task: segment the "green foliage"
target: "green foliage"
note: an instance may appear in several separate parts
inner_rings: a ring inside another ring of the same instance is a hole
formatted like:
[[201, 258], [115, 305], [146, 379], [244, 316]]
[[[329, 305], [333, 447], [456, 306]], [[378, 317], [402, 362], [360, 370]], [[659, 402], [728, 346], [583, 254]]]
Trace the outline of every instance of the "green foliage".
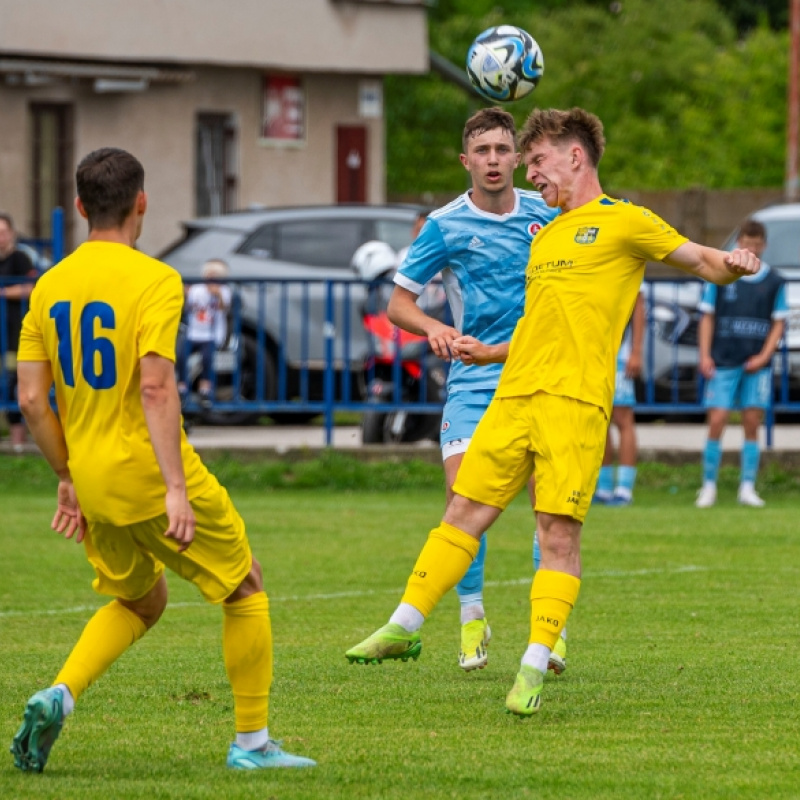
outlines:
[[[545, 77], [532, 95], [508, 107], [520, 124], [533, 107], [584, 107], [601, 116], [609, 145], [600, 168], [606, 190], [704, 187], [723, 188], [778, 186], [783, 182], [788, 34], [761, 26], [740, 42], [730, 21], [712, 0], [672, 0], [668, 3], [628, 0], [622, 3], [479, 3], [470, 15], [459, 0], [450, 1], [430, 26], [431, 47], [461, 67], [472, 38], [484, 28], [507, 21], [525, 28], [538, 40], [545, 57]], [[464, 119], [484, 101], [468, 97], [433, 74], [422, 78], [396, 76], [387, 82], [389, 194], [463, 191], [466, 180], [457, 156]], [[516, 182], [524, 186], [524, 173], [520, 170]]]
[[[425, 490], [440, 492], [444, 490], [443, 471], [440, 464], [412, 458], [389, 458], [379, 461], [365, 461], [343, 452], [330, 450], [304, 460], [272, 459], [243, 460], [234, 456], [225, 456], [208, 460], [206, 465], [230, 491], [247, 490], [269, 491], [296, 490], [343, 492], [403, 492]], [[39, 494], [42, 490], [55, 489], [56, 479], [44, 459], [34, 456], [16, 457], [0, 457], [0, 492]], [[678, 466], [646, 461], [638, 466], [637, 488], [673, 493], [678, 490], [695, 491], [701, 484], [701, 466], [699, 456], [696, 461]], [[800, 473], [773, 461], [765, 464], [759, 475], [759, 491], [800, 493]], [[738, 466], [721, 468], [719, 480], [720, 490], [735, 493], [739, 475]]]
[[[486, 600], [494, 635], [487, 669], [466, 675], [457, 668], [458, 605], [454, 592], [445, 597], [424, 626], [422, 657], [415, 663], [362, 667], [347, 665], [343, 652], [385, 621], [397, 601], [427, 531], [442, 514], [441, 492], [342, 493], [237, 489], [233, 494], [264, 570], [275, 640], [275, 674], [270, 701], [270, 732], [290, 750], [318, 759], [314, 770], [245, 774], [228, 771], [223, 758], [233, 735], [232, 701], [220, 650], [221, 610], [204, 603], [192, 586], [168, 575], [171, 602], [160, 622], [83, 695], [55, 745], [43, 776], [15, 771], [7, 752], [0, 773], [0, 797], [30, 800], [199, 800], [277, 798], [284, 800], [425, 800], [553, 797], [574, 800], [729, 800], [789, 800], [798, 796], [798, 641], [796, 499], [770, 493], [765, 510], [741, 509], [727, 495], [713, 511], [697, 512], [688, 489], [671, 494], [644, 486], [633, 508], [592, 510], [582, 537], [584, 585], [569, 624], [569, 668], [560, 678], [546, 677], [542, 710], [536, 718], [522, 722], [504, 713], [504, 703], [528, 636], [531, 520], [524, 499], [512, 505], [490, 532]], [[0, 712], [7, 749], [29, 695], [52, 680], [92, 611], [105, 601], [90, 591], [92, 573], [81, 548], [49, 533], [50, 493], [18, 494], [0, 486], [3, 558], [0, 564]]]

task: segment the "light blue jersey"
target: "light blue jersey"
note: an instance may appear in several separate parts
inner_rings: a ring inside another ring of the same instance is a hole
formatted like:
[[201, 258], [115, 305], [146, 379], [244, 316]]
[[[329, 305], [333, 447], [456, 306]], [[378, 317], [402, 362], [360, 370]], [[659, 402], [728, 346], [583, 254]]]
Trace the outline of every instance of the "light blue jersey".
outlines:
[[[394, 279], [396, 284], [418, 295], [441, 272], [456, 329], [487, 344], [497, 344], [509, 341], [524, 310], [526, 268], [533, 236], [559, 212], [547, 206], [538, 192], [515, 189], [515, 208], [505, 216], [482, 211], [475, 206], [467, 192], [445, 206], [431, 213], [419, 235], [412, 244]], [[503, 364], [467, 366], [454, 360], [449, 373], [448, 394], [458, 391], [495, 391]]]

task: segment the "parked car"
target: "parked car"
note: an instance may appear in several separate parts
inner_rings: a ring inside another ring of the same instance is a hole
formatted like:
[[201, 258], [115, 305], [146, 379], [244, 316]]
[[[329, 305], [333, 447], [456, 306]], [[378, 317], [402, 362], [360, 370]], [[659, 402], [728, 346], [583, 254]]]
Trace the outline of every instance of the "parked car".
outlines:
[[[397, 251], [411, 243], [413, 224], [421, 208], [413, 205], [335, 205], [251, 210], [184, 222], [185, 236], [158, 256], [190, 280], [199, 280], [202, 266], [208, 258], [222, 258], [227, 262], [241, 315], [232, 321], [234, 352], [229, 348], [219, 354], [216, 364], [219, 402], [242, 399], [284, 402], [290, 414], [292, 400], [320, 401], [323, 396], [326, 343], [332, 339], [338, 390], [365, 364], [369, 343], [361, 318], [367, 289], [350, 263], [357, 248], [369, 240], [381, 240]], [[333, 327], [326, 320], [328, 295], [325, 280], [329, 281], [333, 300]], [[352, 383], [352, 397], [363, 389], [363, 380]], [[250, 280], [274, 279], [266, 289]], [[259, 319], [263, 320], [264, 336], [258, 337]], [[241, 423], [241, 415], [226, 417]], [[235, 381], [236, 363], [242, 365]]]
[[[652, 377], [658, 401], [698, 402], [697, 350], [700, 313], [697, 309], [702, 293], [703, 282], [694, 280], [674, 281], [652, 281], [646, 295], [649, 299], [648, 330], [654, 335], [645, 337], [644, 362], [648, 364], [648, 349], [652, 350]], [[800, 203], [768, 206], [749, 216], [765, 225], [768, 243], [762, 258], [787, 279], [787, 300], [791, 310], [785, 337], [788, 354], [788, 384], [793, 401], [800, 398]], [[776, 382], [780, 385], [785, 367], [780, 354], [775, 360]], [[735, 247], [739, 229], [730, 234], [722, 248], [729, 251]]]

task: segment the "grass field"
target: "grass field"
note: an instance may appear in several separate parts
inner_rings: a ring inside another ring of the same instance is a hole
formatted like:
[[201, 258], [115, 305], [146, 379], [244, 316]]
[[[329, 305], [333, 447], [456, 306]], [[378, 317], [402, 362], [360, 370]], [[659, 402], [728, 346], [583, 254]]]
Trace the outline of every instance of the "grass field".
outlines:
[[[504, 714], [504, 703], [528, 634], [531, 516], [523, 501], [513, 505], [490, 533], [486, 601], [494, 635], [487, 670], [464, 675], [456, 666], [459, 628], [455, 593], [445, 598], [423, 629], [424, 650], [418, 663], [348, 666], [343, 651], [384, 622], [395, 605], [427, 530], [438, 521], [442, 504], [439, 472], [396, 467], [395, 490], [258, 490], [260, 471], [221, 463], [264, 568], [276, 640], [270, 730], [290, 750], [318, 759], [317, 770], [247, 774], [227, 772], [223, 762], [232, 733], [232, 703], [221, 660], [219, 609], [204, 605], [193, 587], [170, 579], [172, 605], [160, 623], [83, 696], [56, 745], [43, 776], [15, 771], [10, 754], [0, 764], [0, 798], [213, 798], [308, 799], [547, 798], [578, 800], [601, 798], [800, 798], [800, 614], [799, 496], [795, 476], [767, 476], [765, 510], [739, 509], [729, 474], [717, 508], [703, 513], [692, 508], [697, 471], [644, 467], [634, 508], [592, 510], [584, 530], [584, 579], [580, 601], [570, 620], [569, 668], [561, 678], [547, 677], [540, 715], [525, 722]], [[93, 594], [81, 549], [47, 530], [52, 511], [51, 482], [35, 459], [0, 459], [0, 716], [3, 747], [8, 748], [28, 695], [50, 682], [100, 597]], [[367, 480], [344, 462], [305, 468], [297, 486], [350, 470], [349, 483]]]

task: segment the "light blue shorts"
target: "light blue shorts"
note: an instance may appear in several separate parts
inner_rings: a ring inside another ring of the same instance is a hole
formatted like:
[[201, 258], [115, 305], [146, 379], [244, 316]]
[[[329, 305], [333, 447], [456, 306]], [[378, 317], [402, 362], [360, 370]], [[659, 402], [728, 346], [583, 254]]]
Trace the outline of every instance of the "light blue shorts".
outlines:
[[704, 404], [706, 408], [736, 409], [755, 408], [766, 409], [770, 403], [772, 388], [772, 367], [767, 367], [755, 373], [745, 373], [743, 366], [733, 368], [718, 368], [712, 378], [707, 382], [705, 391]]
[[493, 391], [464, 391], [449, 393], [444, 407], [440, 432], [440, 444], [443, 450], [443, 457], [446, 458], [452, 455], [465, 452], [476, 427], [479, 421], [488, 407], [494, 395]]
[[620, 407], [631, 407], [636, 405], [635, 386], [634, 380], [626, 376], [625, 371], [627, 361], [618, 359], [615, 382], [615, 391], [613, 405]]

